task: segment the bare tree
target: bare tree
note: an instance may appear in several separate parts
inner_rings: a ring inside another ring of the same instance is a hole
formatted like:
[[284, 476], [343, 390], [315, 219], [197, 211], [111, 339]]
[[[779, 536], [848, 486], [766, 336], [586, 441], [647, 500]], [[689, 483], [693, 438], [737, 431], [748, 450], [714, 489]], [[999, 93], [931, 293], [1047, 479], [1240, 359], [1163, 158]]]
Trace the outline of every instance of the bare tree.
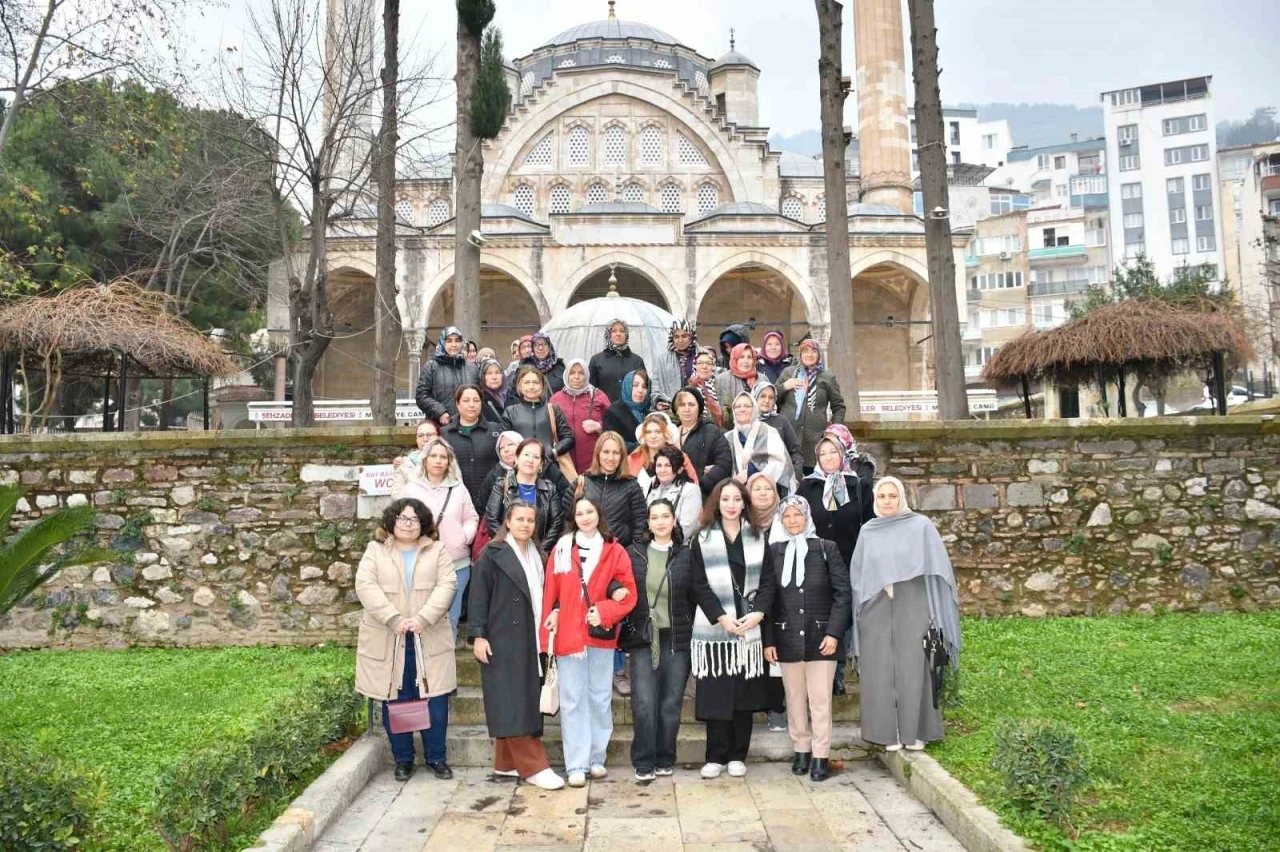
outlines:
[[182, 53], [174, 48], [181, 11], [197, 4], [196, 0], [2, 0], [0, 8], [0, 90], [11, 97], [0, 128], [0, 153], [24, 102], [32, 93], [49, 90], [57, 86], [114, 73], [127, 73], [172, 88], [179, 77], [179, 64], [172, 59]]
[[915, 103], [929, 278], [939, 415], [944, 420], [969, 419], [955, 283], [955, 267], [950, 228], [945, 133], [939, 86], [938, 49], [933, 0], [909, 0], [915, 93]]
[[483, 171], [482, 140], [473, 127], [471, 108], [475, 85], [480, 73], [482, 34], [496, 12], [494, 0], [457, 0], [456, 73], [455, 194], [454, 321], [467, 339], [478, 340], [480, 330], [479, 293], [480, 249], [470, 241], [469, 235], [481, 227], [481, 186]]
[[828, 366], [839, 378], [843, 394], [849, 404], [848, 419], [860, 419], [853, 298], [850, 268], [845, 153], [846, 145], [843, 128], [844, 102], [848, 91], [843, 81], [841, 52], [843, 4], [837, 0], [815, 0], [819, 26], [819, 71], [824, 181], [826, 204], [826, 249], [829, 309], [832, 331], [828, 347]]
[[396, 343], [400, 320], [396, 306], [396, 224], [395, 203], [396, 160], [398, 141], [397, 95], [399, 68], [398, 56], [399, 44], [400, 0], [383, 0], [383, 24], [382, 113], [374, 160], [378, 192], [374, 315], [375, 338], [371, 403], [373, 423], [378, 426], [395, 426], [396, 392], [395, 383]]
[[[264, 12], [251, 14], [252, 52], [243, 68], [230, 69], [224, 76], [223, 97], [234, 110], [256, 122], [256, 130], [234, 141], [256, 152], [269, 166], [289, 312], [288, 347], [293, 370], [293, 426], [314, 425], [313, 375], [336, 333], [329, 298], [328, 238], [333, 235], [370, 236], [372, 109], [382, 86], [372, 69], [378, 46], [371, 0], [271, 0]], [[420, 162], [439, 128], [424, 127], [407, 118], [438, 100], [441, 81], [432, 75], [429, 56], [408, 70], [401, 59], [396, 102], [400, 156]], [[290, 228], [294, 220], [301, 219], [303, 240]]]

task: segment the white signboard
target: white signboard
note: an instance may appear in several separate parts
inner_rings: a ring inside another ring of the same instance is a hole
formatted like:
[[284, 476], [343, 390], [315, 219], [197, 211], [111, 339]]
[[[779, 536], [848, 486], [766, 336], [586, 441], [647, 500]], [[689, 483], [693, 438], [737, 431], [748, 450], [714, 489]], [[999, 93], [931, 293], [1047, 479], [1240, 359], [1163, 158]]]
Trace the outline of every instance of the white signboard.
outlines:
[[382, 465], [368, 465], [361, 468], [359, 479], [359, 492], [361, 496], [390, 496], [394, 473], [394, 467], [390, 463]]
[[[863, 414], [892, 415], [936, 415], [938, 410], [937, 395], [933, 392], [878, 393], [864, 391], [860, 396], [860, 409]], [[969, 409], [971, 413], [993, 412], [998, 410], [998, 400], [995, 392], [970, 391], [968, 395]]]
[[[328, 400], [316, 402], [314, 406], [314, 417], [316, 422], [355, 421], [373, 420], [371, 408], [367, 401], [357, 400]], [[287, 402], [250, 402], [248, 406], [249, 420], [256, 423], [273, 422], [292, 422], [292, 404]], [[395, 417], [398, 422], [418, 422], [423, 418], [423, 414], [413, 400], [398, 400]]]

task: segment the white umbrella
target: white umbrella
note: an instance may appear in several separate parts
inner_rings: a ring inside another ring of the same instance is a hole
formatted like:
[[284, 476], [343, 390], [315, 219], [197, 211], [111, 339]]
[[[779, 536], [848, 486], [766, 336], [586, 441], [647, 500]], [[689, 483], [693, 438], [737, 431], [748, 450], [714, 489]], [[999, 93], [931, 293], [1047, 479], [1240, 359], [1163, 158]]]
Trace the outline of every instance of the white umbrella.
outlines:
[[667, 349], [670, 327], [677, 319], [671, 314], [647, 301], [614, 295], [586, 300], [570, 307], [541, 328], [551, 339], [557, 355], [567, 363], [572, 358], [580, 358], [589, 363], [591, 357], [605, 348], [605, 332], [616, 319], [625, 322], [630, 330], [629, 348], [644, 359], [655, 392], [660, 393], [670, 400], [681, 387], [681, 377], [676, 357]]

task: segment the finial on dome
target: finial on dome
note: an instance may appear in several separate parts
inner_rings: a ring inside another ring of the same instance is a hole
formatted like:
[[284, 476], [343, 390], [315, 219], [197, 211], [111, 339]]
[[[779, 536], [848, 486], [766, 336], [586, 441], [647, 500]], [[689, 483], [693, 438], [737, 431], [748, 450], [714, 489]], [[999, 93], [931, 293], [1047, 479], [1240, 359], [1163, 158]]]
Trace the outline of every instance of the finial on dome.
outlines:
[[730, 30], [730, 49], [731, 51], [735, 49], [735, 28], [731, 27]]
[[615, 8], [616, 0], [608, 0], [608, 4], [609, 10], [608, 15], [608, 19], [612, 20], [616, 18], [615, 12]]

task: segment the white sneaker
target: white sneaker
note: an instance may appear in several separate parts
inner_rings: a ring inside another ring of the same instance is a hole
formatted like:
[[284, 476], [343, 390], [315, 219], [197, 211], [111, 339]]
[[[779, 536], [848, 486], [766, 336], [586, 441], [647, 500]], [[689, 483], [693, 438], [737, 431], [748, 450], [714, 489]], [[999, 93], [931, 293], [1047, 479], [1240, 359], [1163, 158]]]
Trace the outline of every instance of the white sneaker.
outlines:
[[903, 748], [902, 744], [896, 743], [891, 745], [887, 745], [884, 747], [886, 752], [897, 752]]
[[559, 776], [550, 768], [546, 768], [525, 780], [531, 784], [545, 790], [557, 790], [562, 789], [565, 785], [564, 779]]
[[657, 767], [654, 771], [655, 776], [660, 777], [671, 777], [674, 773], [674, 767]]
[[579, 788], [586, 786], [586, 775], [582, 772], [573, 772], [568, 775], [568, 784], [570, 787]]
[[602, 779], [608, 776], [608, 770], [602, 765], [597, 764], [590, 767], [590, 777], [593, 779]]
[[714, 779], [719, 777], [724, 770], [724, 765], [716, 763], [707, 763], [702, 768], [700, 774], [703, 779]]
[[634, 775], [634, 780], [639, 783], [647, 783], [653, 781], [657, 774], [651, 770], [642, 770], [636, 769]]
[[925, 746], [924, 742], [920, 740], [917, 740], [912, 743], [905, 746], [906, 750], [916, 751], [920, 751], [924, 750]]
[[745, 763], [740, 761], [730, 761], [727, 766], [727, 772], [730, 777], [744, 777], [748, 771]]

